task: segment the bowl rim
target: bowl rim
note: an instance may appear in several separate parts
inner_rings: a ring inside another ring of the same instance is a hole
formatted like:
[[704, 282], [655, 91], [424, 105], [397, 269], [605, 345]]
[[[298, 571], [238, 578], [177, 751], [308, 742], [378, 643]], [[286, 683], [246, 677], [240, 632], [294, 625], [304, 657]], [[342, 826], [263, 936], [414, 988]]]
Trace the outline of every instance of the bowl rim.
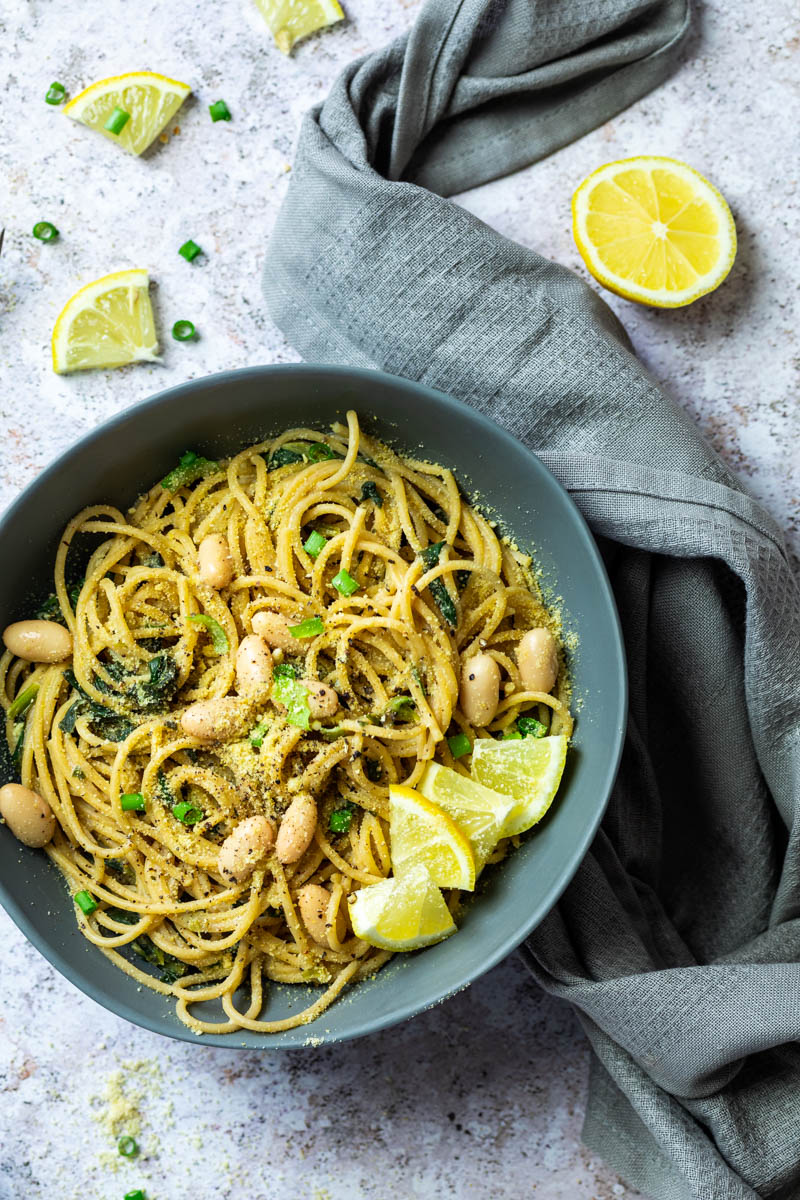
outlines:
[[200, 389], [244, 379], [304, 374], [337, 378], [342, 381], [380, 378], [446, 408], [455, 416], [466, 411], [495, 443], [498, 438], [529, 458], [534, 471], [543, 472], [562, 495], [574, 515], [583, 553], [591, 561], [609, 617], [609, 632], [613, 637], [619, 714], [614, 741], [599, 790], [604, 798], [574, 844], [557, 887], [529, 913], [525, 921], [492, 948], [478, 971], [469, 971], [459, 981], [434, 989], [421, 1001], [405, 1001], [343, 1033], [321, 1029], [319, 1036], [313, 1034], [314, 1025], [303, 1025], [287, 1032], [305, 1037], [269, 1042], [270, 1034], [264, 1034], [264, 1044], [257, 1046], [237, 1040], [236, 1033], [198, 1035], [181, 1023], [166, 1028], [164, 1018], [136, 1012], [123, 1001], [112, 997], [46, 939], [41, 937], [0, 875], [0, 904], [37, 951], [72, 985], [111, 1013], [153, 1033], [194, 1044], [260, 1051], [314, 1048], [348, 1041], [375, 1033], [409, 1019], [468, 987], [514, 951], [552, 910], [575, 875], [604, 817], [619, 768], [624, 745], [629, 703], [626, 655], [620, 619], [605, 564], [585, 518], [566, 489], [530, 448], [501, 425], [467, 403], [427, 385], [376, 369], [319, 362], [294, 362], [233, 368], [188, 380], [129, 405], [70, 444], [32, 480], [0, 515], [0, 540], [37, 490], [44, 487], [77, 450], [86, 448], [153, 409], [174, 402]]

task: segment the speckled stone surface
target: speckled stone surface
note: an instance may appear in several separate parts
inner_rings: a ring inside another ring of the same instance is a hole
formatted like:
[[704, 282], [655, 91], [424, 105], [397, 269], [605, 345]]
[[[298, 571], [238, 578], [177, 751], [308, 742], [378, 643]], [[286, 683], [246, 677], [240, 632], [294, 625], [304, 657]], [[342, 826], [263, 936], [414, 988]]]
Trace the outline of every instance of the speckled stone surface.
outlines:
[[[263, 248], [285, 189], [302, 111], [323, 97], [341, 65], [409, 27], [418, 0], [348, 0], [349, 22], [300, 47], [289, 61], [276, 51], [251, 0], [163, 5], [155, 0], [0, 0], [0, 223], [7, 231], [0, 269], [0, 505], [5, 506], [54, 456], [101, 420], [162, 388], [218, 369], [296, 358], [265, 313], [259, 287]], [[109, 1015], [56, 974], [0, 912], [0, 1200], [111, 1200], [141, 1186], [150, 1200], [318, 1200], [475, 1197], [604, 1200], [638, 1195], [579, 1144], [588, 1060], [586, 1044], [571, 1011], [540, 993], [512, 957], [467, 991], [403, 1027], [343, 1047], [264, 1055], [167, 1042]], [[681, 156], [709, 176], [729, 198], [740, 233], [739, 258], [724, 288], [686, 311], [652, 312], [612, 298], [642, 358], [699, 422], [712, 443], [784, 525], [795, 553], [800, 553], [798, 191], [795, 121], [800, 85], [799, 9], [785, 0], [762, 6], [717, 0], [703, 5], [681, 68], [668, 84], [602, 128], [545, 162], [459, 199], [501, 232], [580, 270], [570, 230], [569, 195], [585, 173], [607, 160], [647, 152]], [[64, 301], [82, 283], [127, 265], [150, 268], [164, 363], [64, 378], [51, 373], [48, 344], [53, 322]], [[190, 82], [195, 94], [175, 120], [180, 130], [140, 160], [131, 159], [42, 101], [49, 83], [59, 78], [72, 94], [94, 79], [143, 66]], [[141, 1156], [131, 1163], [115, 1154], [112, 1117], [120, 1130], [140, 1131]], [[175, 344], [167, 334], [177, 318], [191, 318], [201, 335], [197, 343]], [[31, 239], [30, 228], [41, 218], [57, 224], [62, 238], [46, 247]], [[206, 105], [222, 95], [235, 119], [212, 126]], [[176, 252], [189, 236], [207, 252], [191, 267]]]

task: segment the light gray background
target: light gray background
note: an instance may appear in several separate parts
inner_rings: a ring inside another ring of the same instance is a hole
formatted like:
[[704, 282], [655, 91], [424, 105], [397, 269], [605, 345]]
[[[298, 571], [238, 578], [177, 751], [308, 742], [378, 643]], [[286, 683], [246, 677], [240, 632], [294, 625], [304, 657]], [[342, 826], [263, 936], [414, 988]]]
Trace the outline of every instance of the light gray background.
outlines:
[[[277, 52], [252, 1], [146, 0], [0, 0], [0, 223], [7, 231], [0, 272], [0, 505], [4, 506], [60, 451], [104, 418], [166, 386], [220, 369], [296, 358], [266, 315], [258, 286], [264, 243], [285, 190], [298, 122], [305, 109], [322, 98], [342, 65], [410, 26], [419, 0], [348, 0], [349, 22], [303, 45], [289, 61]], [[115, 1019], [55, 974], [0, 911], [0, 1199], [112, 1200], [142, 1186], [151, 1200], [315, 1200], [491, 1197], [591, 1200], [638, 1196], [579, 1144], [588, 1059], [585, 1041], [569, 1009], [538, 992], [514, 957], [448, 1003], [402, 1027], [344, 1047], [272, 1056], [171, 1043]], [[569, 198], [578, 181], [601, 162], [643, 152], [680, 156], [712, 178], [732, 203], [740, 238], [739, 258], [723, 290], [684, 311], [651, 312], [611, 298], [643, 359], [700, 423], [710, 441], [785, 526], [795, 555], [800, 553], [798, 374], [798, 175], [795, 120], [800, 90], [800, 8], [785, 1], [763, 6], [718, 1], [703, 5], [681, 68], [667, 85], [591, 135], [544, 163], [458, 199], [506, 235], [581, 270], [570, 227]], [[150, 268], [164, 363], [61, 379], [49, 367], [49, 332], [64, 301], [82, 283], [127, 265]], [[75, 92], [96, 78], [141, 67], [153, 68], [190, 82], [196, 93], [175, 119], [181, 131], [141, 160], [131, 160], [42, 101], [53, 78]], [[126, 1105], [142, 1117], [142, 1156], [132, 1164], [116, 1156], [108, 1117]], [[168, 338], [175, 319], [193, 319], [202, 338], [184, 346]], [[59, 243], [42, 247], [29, 233], [39, 219], [52, 220], [62, 232]], [[235, 120], [211, 125], [206, 105], [224, 96]], [[192, 267], [176, 254], [188, 236], [207, 251]]]

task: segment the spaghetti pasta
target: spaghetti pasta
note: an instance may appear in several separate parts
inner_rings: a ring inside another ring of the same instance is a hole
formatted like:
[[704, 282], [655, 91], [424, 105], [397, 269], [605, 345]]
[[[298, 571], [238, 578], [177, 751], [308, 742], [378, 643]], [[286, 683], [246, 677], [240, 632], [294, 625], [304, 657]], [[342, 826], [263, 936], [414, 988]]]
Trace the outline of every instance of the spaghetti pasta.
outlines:
[[[552, 693], [525, 689], [514, 652], [525, 631], [544, 626], [557, 633], [526, 558], [462, 497], [450, 470], [407, 457], [363, 433], [354, 412], [328, 432], [296, 427], [217, 464], [187, 452], [177, 469], [124, 512], [104, 503], [86, 508], [67, 525], [55, 561], [55, 597], [48, 612], [72, 634], [72, 662], [30, 662], [7, 651], [0, 660], [0, 686], [8, 744], [23, 784], [48, 802], [58, 824], [46, 850], [75, 893], [88, 893], [91, 903], [75, 912], [83, 935], [137, 981], [175, 998], [178, 1018], [197, 1032], [278, 1031], [312, 1021], [350, 984], [379, 969], [390, 956], [353, 936], [347, 921], [348, 895], [391, 874], [387, 786], [416, 783], [430, 759], [464, 772], [464, 760], [452, 757], [446, 735], [502, 736], [522, 713], [534, 714], [553, 732], [571, 732], [563, 657]], [[462, 663], [479, 653], [493, 657], [502, 673], [504, 695], [487, 725], [473, 728], [458, 701]], [[264, 981], [326, 985], [312, 1005], [284, 1020], [263, 1020]], [[272, 837], [299, 796], [310, 798], [312, 822], [298, 856], [276, 853]], [[255, 816], [267, 841], [242, 869], [238, 847], [229, 844], [231, 869], [222, 871], [220, 849], [241, 824]], [[308, 885], [324, 888], [324, 941], [303, 923], [298, 898]], [[218, 1021], [196, 1015], [196, 1004], [216, 1000], [222, 1008]], [[198, 568], [201, 545], [217, 556], [218, 573]], [[84, 580], [73, 590], [73, 563], [84, 553]], [[254, 656], [247, 671], [238, 652], [246, 637]], [[260, 672], [270, 689], [243, 686]]]

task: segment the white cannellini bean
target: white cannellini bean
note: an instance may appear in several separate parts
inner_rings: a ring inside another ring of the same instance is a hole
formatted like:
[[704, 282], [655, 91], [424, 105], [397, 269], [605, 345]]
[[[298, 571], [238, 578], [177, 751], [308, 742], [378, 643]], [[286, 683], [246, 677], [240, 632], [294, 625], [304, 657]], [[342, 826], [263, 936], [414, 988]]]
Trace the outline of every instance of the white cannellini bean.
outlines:
[[198, 549], [198, 568], [201, 579], [212, 588], [221, 589], [227, 586], [232, 580], [234, 573], [234, 565], [227, 538], [219, 534], [210, 534], [203, 538]]
[[338, 695], [334, 688], [315, 679], [304, 677], [299, 680], [308, 690], [308, 701], [311, 719], [319, 719], [332, 717], [338, 711], [340, 704]]
[[296, 654], [302, 648], [302, 644], [288, 632], [291, 623], [284, 614], [271, 611], [261, 610], [254, 614], [252, 621], [253, 632], [261, 636], [271, 649], [279, 649]]
[[553, 635], [547, 628], [539, 627], [530, 630], [521, 637], [517, 650], [517, 662], [524, 690], [550, 693], [556, 682], [558, 671], [558, 657], [556, 641]]
[[48, 803], [34, 791], [15, 783], [9, 783], [0, 788], [0, 814], [16, 838], [29, 847], [41, 848], [51, 840], [55, 831], [56, 823], [54, 815]]
[[[327, 920], [327, 913], [332, 894], [323, 886], [318, 884], [308, 883], [299, 889], [297, 896], [297, 904], [301, 919], [312, 939], [320, 945], [333, 948], [332, 940], [329, 935]], [[335, 932], [340, 944], [346, 933], [346, 923], [344, 915], [339, 908], [336, 917], [336, 925]]]
[[13, 655], [26, 661], [47, 663], [64, 661], [72, 654], [73, 643], [71, 633], [64, 626], [52, 621], [34, 619], [19, 621], [7, 627], [3, 633], [3, 640], [6, 647]]
[[273, 823], [265, 816], [255, 816], [242, 820], [220, 846], [218, 858], [218, 870], [225, 878], [233, 882], [244, 882], [252, 873], [255, 867], [265, 859], [274, 845], [276, 833]]
[[498, 664], [490, 655], [482, 653], [465, 660], [462, 666], [460, 689], [460, 707], [470, 724], [477, 727], [487, 726], [495, 716], [499, 703], [500, 681], [500, 670]]
[[201, 741], [210, 742], [232, 740], [244, 731], [249, 713], [248, 707], [239, 699], [232, 697], [223, 697], [198, 702], [188, 707], [180, 716], [180, 724], [184, 733]]
[[280, 862], [287, 864], [297, 862], [306, 851], [313, 838], [317, 822], [317, 808], [314, 799], [306, 793], [301, 793], [293, 799], [282, 819], [275, 843], [276, 854]]
[[272, 687], [273, 673], [273, 661], [271, 652], [263, 638], [256, 634], [246, 635], [239, 646], [236, 658], [236, 667], [237, 689], [239, 693], [257, 699], [267, 697]]

